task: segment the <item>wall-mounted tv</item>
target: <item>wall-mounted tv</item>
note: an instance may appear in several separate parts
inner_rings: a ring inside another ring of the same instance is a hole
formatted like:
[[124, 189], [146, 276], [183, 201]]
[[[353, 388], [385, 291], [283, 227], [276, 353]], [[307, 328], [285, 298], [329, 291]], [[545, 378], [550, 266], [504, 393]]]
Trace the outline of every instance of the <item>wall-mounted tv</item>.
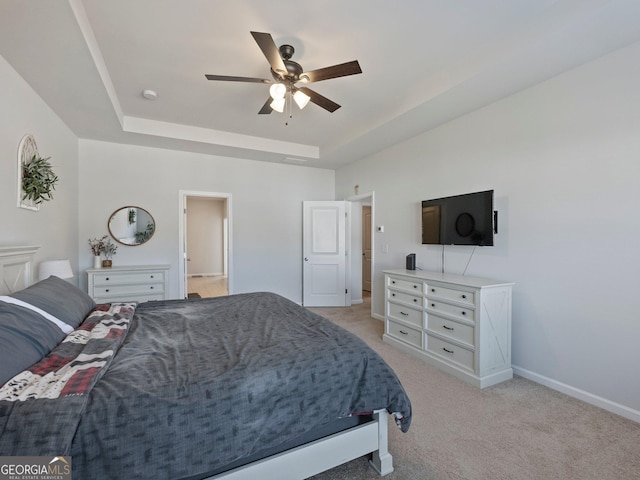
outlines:
[[493, 246], [494, 222], [493, 197], [493, 190], [483, 191], [429, 200], [422, 201], [422, 244]]

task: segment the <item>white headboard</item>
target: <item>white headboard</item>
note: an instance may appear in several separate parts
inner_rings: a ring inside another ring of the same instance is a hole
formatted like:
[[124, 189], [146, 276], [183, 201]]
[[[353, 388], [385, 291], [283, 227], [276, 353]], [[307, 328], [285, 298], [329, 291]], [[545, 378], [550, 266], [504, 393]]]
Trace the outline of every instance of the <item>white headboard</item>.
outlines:
[[0, 295], [5, 295], [25, 288], [33, 283], [33, 259], [36, 252], [41, 246], [20, 246], [4, 247], [0, 246]]

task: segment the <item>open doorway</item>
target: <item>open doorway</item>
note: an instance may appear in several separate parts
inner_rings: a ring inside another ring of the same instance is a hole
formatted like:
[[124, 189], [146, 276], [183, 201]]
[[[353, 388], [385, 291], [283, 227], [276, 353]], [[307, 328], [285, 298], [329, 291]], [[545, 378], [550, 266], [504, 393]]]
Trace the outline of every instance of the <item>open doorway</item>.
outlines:
[[210, 192], [189, 192], [185, 191], [180, 194], [182, 222], [180, 249], [182, 258], [181, 265], [181, 295], [185, 298], [201, 298], [223, 296], [229, 295], [231, 290], [230, 255], [230, 195]]
[[347, 198], [351, 205], [350, 240], [351, 259], [350, 270], [350, 280], [351, 304], [368, 304], [372, 310], [372, 297], [375, 291], [374, 286], [374, 238], [373, 233], [374, 203], [374, 192]]

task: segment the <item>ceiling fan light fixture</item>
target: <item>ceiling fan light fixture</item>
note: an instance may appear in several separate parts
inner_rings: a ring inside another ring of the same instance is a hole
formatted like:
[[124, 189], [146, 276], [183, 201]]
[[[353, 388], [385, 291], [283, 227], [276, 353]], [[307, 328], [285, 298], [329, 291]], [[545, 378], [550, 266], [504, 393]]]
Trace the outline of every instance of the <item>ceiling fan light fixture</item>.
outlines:
[[297, 89], [293, 96], [294, 99], [299, 108], [302, 109], [309, 103], [310, 99], [310, 97], [301, 91]]
[[272, 84], [269, 90], [270, 95], [274, 100], [284, 99], [285, 93], [286, 95], [286, 90], [287, 90], [285, 85], [281, 83], [276, 83]]
[[280, 113], [284, 111], [285, 104], [285, 100], [284, 96], [281, 98], [277, 98], [272, 101], [270, 105], [271, 108], [276, 111]]

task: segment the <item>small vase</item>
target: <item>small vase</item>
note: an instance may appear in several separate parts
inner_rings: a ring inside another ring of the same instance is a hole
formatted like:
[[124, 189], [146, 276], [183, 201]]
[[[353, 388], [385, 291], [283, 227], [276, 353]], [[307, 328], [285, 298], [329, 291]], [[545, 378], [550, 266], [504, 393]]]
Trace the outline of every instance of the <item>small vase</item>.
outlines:
[[111, 268], [112, 266], [112, 260], [108, 259], [109, 260], [103, 260], [102, 263], [102, 267], [105, 268]]
[[93, 268], [101, 268], [101, 258], [99, 255], [95, 255], [97, 256], [94, 256], [94, 261]]

